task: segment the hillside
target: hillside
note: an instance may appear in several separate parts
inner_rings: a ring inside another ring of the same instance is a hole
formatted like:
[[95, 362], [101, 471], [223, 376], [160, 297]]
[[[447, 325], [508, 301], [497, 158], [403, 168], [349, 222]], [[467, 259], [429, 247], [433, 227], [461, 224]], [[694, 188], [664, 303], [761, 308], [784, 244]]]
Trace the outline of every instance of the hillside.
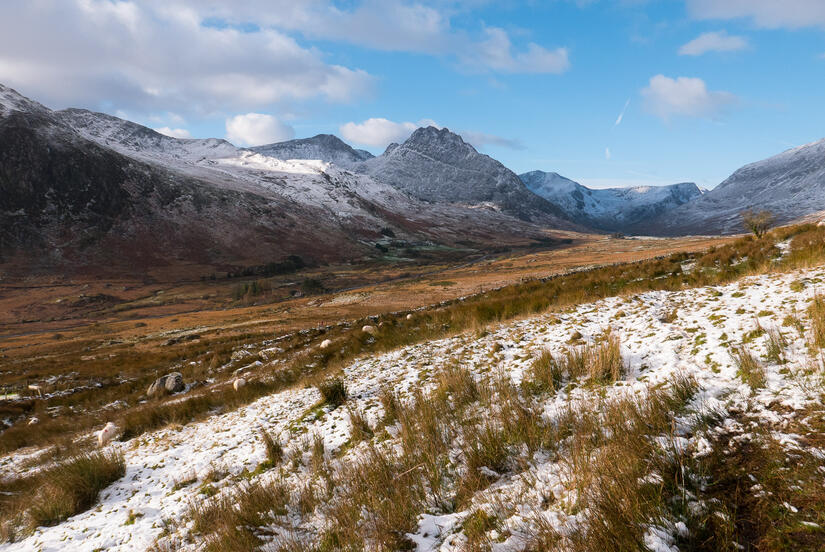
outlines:
[[637, 224], [633, 227], [634, 231], [666, 236], [690, 234], [726, 234], [742, 232], [740, 212], [747, 209], [772, 211], [776, 224], [784, 224], [825, 211], [825, 139], [816, 142], [793, 148], [767, 159], [746, 165], [736, 171], [727, 179], [701, 197], [666, 214]]
[[10, 274], [49, 273], [59, 269], [67, 272], [144, 274], [153, 268], [173, 265], [190, 266], [190, 278], [237, 266], [268, 264], [297, 254], [309, 263], [369, 259], [382, 255], [376, 244], [390, 231], [401, 248], [437, 245], [483, 249], [509, 243], [548, 239], [545, 229], [502, 213], [449, 204], [425, 205], [390, 185], [321, 160], [285, 161], [236, 147], [221, 139], [174, 139], [137, 124], [108, 115], [75, 109], [54, 112], [0, 85], [0, 259]]
[[[768, 543], [785, 542], [793, 550], [816, 550], [822, 543], [825, 428], [821, 363], [811, 353], [824, 347], [825, 309], [815, 284], [825, 277], [820, 248], [825, 230], [805, 227], [770, 235], [768, 241], [742, 240], [708, 254], [686, 255], [564, 276], [428, 309], [371, 320], [373, 331], [344, 326], [237, 347], [215, 374], [242, 373], [252, 387], [241, 394], [228, 387], [235, 377], [209, 383], [208, 396], [246, 397], [249, 402], [183, 425], [140, 430], [149, 418], [127, 416], [118, 422], [129, 431], [125, 442], [111, 442], [104, 450], [123, 455], [124, 473], [102, 492], [98, 506], [4, 546], [4, 550], [59, 550], [68, 542], [93, 549], [222, 549], [323, 550], [353, 547], [454, 551], [493, 544], [504, 551], [594, 550], [609, 546], [658, 550], [690, 550], [703, 546], [779, 550]], [[634, 275], [623, 295], [557, 304], [545, 312], [452, 333], [435, 333], [432, 323], [488, 312], [498, 304], [528, 306], [541, 297], [574, 296], [592, 281], [622, 281], [622, 275]], [[371, 351], [347, 357], [335, 379], [279, 389], [271, 383], [284, 375], [284, 353], [300, 342], [300, 358], [328, 362], [357, 343]], [[4, 473], [27, 477], [44, 455], [30, 450], [0, 457]], [[712, 284], [667, 292], [678, 282], [704, 282]], [[185, 396], [166, 400], [164, 409], [183, 404]], [[737, 280], [732, 274], [758, 273]], [[331, 340], [324, 351], [320, 339]]]

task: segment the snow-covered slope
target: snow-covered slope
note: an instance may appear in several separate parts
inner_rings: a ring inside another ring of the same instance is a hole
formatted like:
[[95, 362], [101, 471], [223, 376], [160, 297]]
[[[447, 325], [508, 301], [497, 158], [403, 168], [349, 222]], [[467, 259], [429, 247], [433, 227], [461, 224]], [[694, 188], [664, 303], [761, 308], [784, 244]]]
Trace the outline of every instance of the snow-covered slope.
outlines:
[[[0, 260], [18, 257], [22, 270], [77, 266], [136, 269], [176, 262], [217, 266], [267, 263], [292, 254], [315, 260], [349, 260], [377, 254], [370, 241], [380, 238], [382, 228], [391, 228], [399, 240], [455, 245], [457, 241], [476, 240], [479, 246], [543, 236], [543, 229], [497, 211], [481, 212], [455, 204], [424, 204], [389, 184], [321, 160], [281, 160], [216, 139], [179, 139], [165, 136], [143, 126], [105, 114], [76, 109], [54, 112], [3, 87], [0, 101]], [[331, 142], [343, 146], [329, 151], [351, 151], [357, 158], [365, 157], [333, 137]]]
[[181, 139], [170, 137], [138, 124], [106, 114], [81, 109], [71, 108], [54, 113], [60, 120], [73, 128], [86, 138], [121, 152], [151, 160], [170, 159], [179, 159], [186, 162], [195, 162], [206, 159], [235, 156], [239, 154], [239, 149], [225, 140], [212, 138], [206, 139]]
[[[163, 429], [124, 443], [114, 442], [106, 447], [124, 453], [127, 474], [102, 492], [100, 504], [53, 527], [41, 527], [21, 542], [0, 545], [6, 551], [107, 550], [117, 552], [148, 549], [157, 540], [161, 550], [200, 550], [202, 545], [187, 514], [191, 505], [213, 504], [248, 482], [254, 487], [275, 481], [285, 486], [288, 505], [265, 516], [255, 533], [268, 543], [262, 550], [278, 550], [278, 544], [293, 538], [304, 544], [289, 549], [312, 549], [330, 522], [325, 513], [344, 490], [336, 486], [323, 495], [321, 506], [299, 507], [304, 488], [327, 492], [312, 458], [312, 435], [323, 441], [322, 453], [333, 474], [371, 460], [369, 445], [349, 442], [353, 429], [349, 412], [361, 412], [373, 428], [383, 417], [382, 389], [392, 389], [402, 403], [437, 387], [439, 370], [460, 365], [487, 390], [496, 374], [519, 386], [534, 359], [546, 349], [556, 353], [569, 346], [571, 333], [578, 332], [583, 343], [595, 343], [608, 331], [622, 340], [622, 354], [628, 363], [627, 375], [611, 385], [567, 384], [551, 393], [531, 397], [529, 408], [547, 422], [563, 424], [573, 408], [605, 413], [611, 404], [629, 398], [643, 404], [653, 389], [666, 388], [677, 378], [694, 378], [700, 390], [677, 412], [663, 434], [650, 435], [667, 455], [677, 451], [686, 459], [706, 458], [714, 448], [752, 442], [758, 426], [769, 428], [775, 441], [797, 461], [802, 453], [825, 458], [820, 439], [812, 433], [801, 435], [788, 428], [788, 423], [815, 419], [812, 408], [821, 408], [819, 374], [812, 370], [804, 337], [787, 327], [784, 363], [765, 361], [765, 384], [755, 387], [744, 383], [730, 354], [730, 345], [748, 340], [757, 357], [768, 350], [769, 335], [753, 335], [755, 327], [779, 328], [785, 316], [796, 316], [816, 291], [813, 283], [825, 279], [825, 270], [821, 267], [801, 272], [753, 277], [730, 285], [673, 292], [658, 291], [583, 304], [559, 314], [539, 316], [504, 324], [480, 335], [476, 332], [412, 346], [352, 363], [342, 372], [350, 397], [345, 407], [318, 407], [319, 391], [301, 386], [260, 399], [233, 412], [215, 414], [206, 421]], [[530, 538], [549, 526], [563, 536], [588, 522], [579, 502], [582, 481], [576, 479], [573, 439], [547, 445], [558, 448], [555, 453], [515, 451], [517, 468], [499, 474], [487, 468], [490, 487], [470, 494], [458, 509], [443, 500], [421, 511], [410, 537], [418, 552], [458, 552], [465, 549], [471, 527], [464, 521], [481, 509], [495, 518], [495, 526], [482, 528], [497, 552], [521, 552]], [[688, 536], [679, 520], [657, 517], [643, 527], [648, 550], [674, 552], [677, 535]], [[261, 471], [257, 469], [267, 458], [259, 427], [284, 443], [289, 464]], [[371, 442], [380, 450], [401, 449], [398, 425], [391, 424]], [[25, 455], [0, 457], [0, 468], [7, 474], [28, 472]], [[715, 501], [690, 494], [690, 511], [712, 512]], [[740, 491], [759, 497], [762, 488], [753, 476]], [[643, 474], [654, 483], [662, 481], [653, 461]], [[462, 442], [454, 442], [449, 458], [462, 462]], [[683, 472], [682, 477], [702, 479], [708, 474]], [[802, 293], [794, 289], [793, 282], [807, 282]], [[784, 507], [791, 511], [797, 498], [790, 496]], [[678, 317], [666, 320], [664, 314], [677, 311]], [[222, 478], [208, 480], [209, 475], [223, 472]], [[471, 427], [484, 420], [467, 419]], [[719, 444], [708, 441], [717, 433]]]
[[739, 169], [723, 182], [699, 198], [674, 210], [667, 214], [638, 225], [639, 230], [661, 235], [735, 233], [744, 231], [740, 214], [743, 210], [750, 209], [759, 210], [766, 209], [774, 213], [777, 223], [787, 223], [825, 210], [825, 139], [791, 149], [770, 158], [747, 165]]
[[665, 186], [644, 186], [624, 188], [591, 189], [553, 172], [532, 171], [518, 176], [529, 190], [557, 205], [565, 212], [570, 219], [585, 225], [604, 230], [623, 231], [638, 222], [652, 218], [699, 197], [702, 193], [694, 183], [682, 183]]
[[370, 159], [375, 156], [366, 151], [353, 148], [334, 135], [320, 134], [310, 138], [292, 140], [248, 148], [252, 150], [266, 156], [284, 160], [296, 159], [313, 160], [321, 160], [344, 167]]
[[361, 171], [427, 202], [448, 202], [498, 210], [524, 219], [562, 227], [572, 226], [560, 209], [529, 191], [513, 172], [491, 157], [479, 153], [459, 136], [446, 128], [438, 129], [431, 126], [417, 129], [403, 144], [391, 144], [383, 154], [353, 167], [357, 171]]

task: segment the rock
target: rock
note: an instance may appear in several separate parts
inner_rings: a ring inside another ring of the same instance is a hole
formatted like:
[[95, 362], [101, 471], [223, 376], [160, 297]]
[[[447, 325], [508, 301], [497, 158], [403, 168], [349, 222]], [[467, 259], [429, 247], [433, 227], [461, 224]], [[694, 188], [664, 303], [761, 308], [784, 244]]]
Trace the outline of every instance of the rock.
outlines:
[[155, 380], [149, 387], [146, 394], [151, 397], [182, 392], [185, 388], [182, 375], [178, 372], [173, 372]]
[[331, 340], [330, 339], [326, 339], [321, 342], [320, 347], [321, 349], [325, 349], [329, 348], [332, 344]]
[[411, 320], [413, 319], [413, 315], [411, 314], [407, 314], [406, 317], [407, 320]]
[[374, 326], [370, 325], [364, 325], [362, 328], [362, 332], [372, 335], [374, 335], [375, 334], [377, 330]]
[[28, 425], [34, 425], [39, 423], [39, 418], [37, 417], [33, 417], [28, 421]]
[[236, 392], [247, 384], [246, 379], [238, 377], [240, 378], [236, 378], [233, 382], [233, 388]]

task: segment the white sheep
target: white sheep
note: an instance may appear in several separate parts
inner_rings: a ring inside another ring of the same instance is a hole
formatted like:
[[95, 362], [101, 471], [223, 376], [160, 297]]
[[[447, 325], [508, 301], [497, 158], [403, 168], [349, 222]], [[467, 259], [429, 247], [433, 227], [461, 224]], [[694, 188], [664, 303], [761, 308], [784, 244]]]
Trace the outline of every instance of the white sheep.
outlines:
[[234, 380], [233, 385], [234, 390], [237, 391], [244, 387], [247, 383], [245, 379], [241, 377], [239, 377]]
[[97, 432], [97, 436], [98, 444], [101, 447], [105, 446], [116, 434], [118, 429], [116, 425], [112, 422], [108, 422], [103, 429]]
[[822, 227], [825, 226], [825, 219], [821, 220], [820, 220], [817, 225], [818, 227]]
[[374, 335], [377, 331], [375, 327], [371, 325], [364, 325], [362, 328], [362, 332], [372, 335]]
[[325, 349], [329, 348], [332, 344], [331, 340], [330, 339], [326, 339], [321, 342], [320, 347], [321, 349]]
[[411, 320], [413, 319], [413, 315], [410, 313], [411, 314], [407, 314], [406, 317], [407, 320]]

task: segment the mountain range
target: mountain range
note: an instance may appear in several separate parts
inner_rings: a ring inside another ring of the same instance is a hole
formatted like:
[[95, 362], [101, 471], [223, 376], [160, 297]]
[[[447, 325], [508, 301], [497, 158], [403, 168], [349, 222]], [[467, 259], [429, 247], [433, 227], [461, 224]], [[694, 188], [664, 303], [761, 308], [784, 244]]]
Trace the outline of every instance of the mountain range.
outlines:
[[567, 218], [595, 229], [610, 231], [627, 231], [637, 224], [666, 212], [691, 201], [702, 195], [702, 191], [693, 183], [682, 183], [664, 186], [643, 186], [623, 188], [591, 189], [553, 172], [532, 171], [519, 176], [529, 190], [553, 203], [563, 210]]
[[565, 230], [657, 235], [732, 233], [741, 231], [740, 212], [748, 208], [772, 210], [780, 224], [825, 210], [825, 139], [743, 167], [716, 188], [704, 193], [692, 182], [658, 187], [591, 189], [553, 172], [534, 171], [517, 175], [498, 161], [481, 153], [448, 128], [420, 127], [402, 144], [392, 144], [379, 156], [353, 148], [332, 134], [242, 149], [222, 139], [178, 139], [117, 117], [80, 109], [53, 111], [0, 84], [0, 264], [34, 270], [108, 270], [140, 272], [178, 262], [200, 268], [260, 265], [295, 254], [317, 263], [376, 257], [376, 244], [389, 234], [406, 244], [433, 244], [484, 249], [533, 240], [547, 242], [549, 230]]
[[406, 243], [485, 248], [549, 238], [546, 228], [492, 209], [478, 209], [471, 205], [423, 202], [383, 181], [324, 160], [340, 155], [340, 141], [321, 136], [309, 141], [322, 159], [284, 160], [235, 146], [222, 139], [172, 139], [140, 125], [104, 114], [78, 109], [53, 111], [0, 85], [0, 260], [7, 272], [16, 267], [26, 271], [91, 271], [145, 273], [148, 269], [179, 263], [201, 269], [267, 264], [295, 254], [310, 262], [333, 262], [376, 256], [376, 242], [389, 233]]

